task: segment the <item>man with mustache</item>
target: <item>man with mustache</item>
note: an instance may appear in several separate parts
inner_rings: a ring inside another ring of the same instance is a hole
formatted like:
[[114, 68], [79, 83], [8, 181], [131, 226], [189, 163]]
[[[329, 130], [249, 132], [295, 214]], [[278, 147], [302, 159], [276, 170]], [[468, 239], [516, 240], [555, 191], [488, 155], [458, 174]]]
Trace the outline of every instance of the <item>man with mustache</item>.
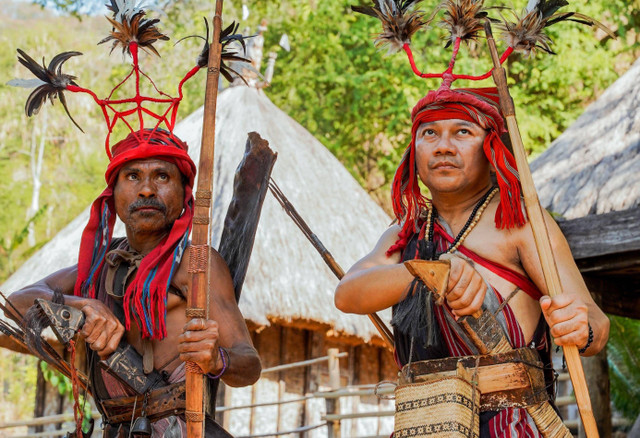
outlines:
[[[609, 321], [593, 300], [576, 266], [565, 238], [549, 214], [545, 216], [565, 293], [549, 298], [532, 234], [521, 200], [520, 185], [513, 157], [500, 138], [506, 131], [499, 109], [497, 89], [451, 89], [445, 83], [439, 90], [429, 92], [412, 110], [412, 137], [394, 178], [392, 189], [393, 205], [397, 220], [382, 236], [373, 250], [353, 266], [340, 282], [335, 293], [335, 305], [344, 312], [366, 314], [392, 307], [398, 366], [417, 361], [478, 354], [456, 327], [459, 318], [482, 309], [494, 311], [513, 348], [530, 347], [537, 350], [543, 362], [549, 365], [550, 344], [546, 325], [558, 346], [576, 345], [583, 356], [592, 356], [604, 347], [608, 337]], [[425, 305], [425, 292], [401, 262], [416, 258], [431, 260], [448, 259], [452, 264], [443, 306], [434, 306], [431, 300]], [[508, 407], [503, 409], [480, 413], [480, 436], [542, 436], [524, 408]], [[422, 194], [420, 183], [428, 188], [429, 198]]]
[[[196, 167], [187, 153], [187, 145], [171, 133], [160, 129], [132, 132], [112, 148], [112, 157], [105, 175], [108, 186], [92, 205], [90, 220], [83, 233], [78, 264], [55, 273], [12, 294], [9, 300], [23, 313], [37, 298], [52, 299], [56, 290], [65, 294], [65, 303], [82, 311], [85, 317], [82, 335], [88, 347], [88, 362], [92, 393], [103, 416], [104, 436], [128, 436], [135, 404], [145, 403], [145, 415], [153, 419], [152, 436], [186, 436], [184, 405], [178, 401], [184, 394], [185, 362], [193, 362], [209, 377], [214, 399], [219, 378], [232, 386], [247, 386], [259, 379], [261, 368], [260, 361], [235, 300], [232, 281], [226, 263], [215, 250], [210, 249], [210, 286], [209, 297], [210, 319], [188, 319], [186, 297], [191, 285], [190, 260], [195, 255], [188, 240], [193, 218], [193, 187]], [[134, 348], [142, 357], [145, 369], [136, 371], [158, 381], [153, 382], [150, 389], [135, 400], [130, 396], [136, 393], [99, 365], [100, 359], [107, 359], [123, 341]], [[228, 436], [211, 418], [215, 399], [206, 404], [208, 412], [205, 428], [207, 436]], [[126, 226], [126, 238], [111, 238], [116, 214]]]

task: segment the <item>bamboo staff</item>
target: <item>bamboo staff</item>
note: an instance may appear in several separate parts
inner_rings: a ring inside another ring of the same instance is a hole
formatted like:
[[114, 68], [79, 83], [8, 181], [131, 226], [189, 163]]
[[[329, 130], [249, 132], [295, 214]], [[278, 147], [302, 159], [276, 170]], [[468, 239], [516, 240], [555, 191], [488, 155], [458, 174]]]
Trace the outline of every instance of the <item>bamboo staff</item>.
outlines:
[[[286, 212], [311, 243], [331, 270], [340, 281], [345, 275], [343, 270], [331, 254], [319, 239], [312, 231], [300, 215], [292, 204], [280, 189], [272, 178], [269, 180], [269, 189]], [[372, 313], [367, 315], [378, 331], [386, 345], [393, 351], [394, 349], [394, 339], [393, 334], [386, 325], [376, 313]]]
[[[501, 109], [506, 120], [509, 133], [520, 178], [527, 214], [530, 222], [549, 295], [553, 298], [563, 292], [555, 259], [553, 255], [547, 228], [528, 164], [516, 118], [514, 103], [509, 93], [506, 77], [506, 72], [500, 63], [495, 41], [492, 34], [490, 23], [486, 21], [484, 27], [494, 66], [493, 73], [493, 78], [499, 93]], [[585, 378], [577, 346], [564, 346], [563, 350], [573, 386], [580, 415], [588, 438], [595, 438], [599, 436], [591, 405]]]
[[[205, 95], [203, 129], [198, 170], [198, 180], [195, 204], [189, 272], [192, 273], [192, 284], [187, 299], [187, 307], [186, 314], [189, 319], [200, 318], [208, 318], [209, 268], [209, 232], [210, 210], [213, 186], [213, 167], [215, 144], [215, 119], [221, 56], [220, 36], [222, 24], [222, 8], [223, 0], [216, 0], [215, 13], [213, 20], [213, 36], [210, 44]], [[186, 363], [186, 401], [185, 414], [187, 425], [187, 437], [192, 438], [201, 438], [204, 433], [204, 376], [201, 369], [194, 363]]]

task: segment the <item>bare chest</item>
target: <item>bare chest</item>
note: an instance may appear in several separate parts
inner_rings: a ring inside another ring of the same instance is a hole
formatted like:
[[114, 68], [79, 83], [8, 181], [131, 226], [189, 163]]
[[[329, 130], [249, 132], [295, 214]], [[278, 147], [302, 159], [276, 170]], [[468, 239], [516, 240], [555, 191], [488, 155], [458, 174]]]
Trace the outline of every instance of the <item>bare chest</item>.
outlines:
[[[464, 247], [471, 251], [481, 258], [501, 266], [528, 278], [528, 276], [520, 262], [519, 251], [515, 240], [509, 231], [496, 229], [492, 220], [479, 223], [468, 235], [463, 243]], [[500, 297], [503, 301], [509, 299], [508, 303], [527, 341], [531, 339], [537, 326], [541, 314], [539, 302], [518, 288], [516, 284], [503, 276], [498, 270], [492, 269], [489, 264], [485, 265], [474, 261], [457, 251], [456, 254], [466, 259]]]

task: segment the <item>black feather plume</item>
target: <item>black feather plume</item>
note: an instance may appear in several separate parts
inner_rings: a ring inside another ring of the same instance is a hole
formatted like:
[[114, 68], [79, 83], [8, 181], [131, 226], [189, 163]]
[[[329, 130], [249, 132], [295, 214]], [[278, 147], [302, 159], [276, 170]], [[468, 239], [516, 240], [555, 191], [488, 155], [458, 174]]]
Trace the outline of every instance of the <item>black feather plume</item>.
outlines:
[[[231, 68], [227, 63], [234, 62], [240, 62], [251, 63], [251, 61], [240, 54], [237, 48], [237, 44], [231, 44], [235, 42], [239, 43], [244, 53], [246, 53], [246, 39], [251, 38], [238, 33], [239, 23], [232, 22], [231, 24], [221, 31], [220, 35], [221, 51], [221, 59], [220, 72], [228, 81], [232, 82], [235, 76], [239, 77], [246, 83], [242, 75]], [[191, 35], [178, 40], [176, 44], [187, 38], [199, 38], [204, 40], [204, 46], [196, 61], [199, 67], [205, 67], [208, 65], [210, 44], [209, 43], [209, 27], [207, 19], [204, 18], [206, 33], [206, 37], [198, 35]]]
[[599, 21], [580, 13], [574, 12], [559, 12], [560, 9], [570, 4], [565, 0], [538, 0], [530, 3], [528, 7], [520, 17], [514, 12], [516, 20], [512, 21], [503, 18], [502, 22], [498, 26], [502, 31], [502, 37], [510, 47], [527, 55], [533, 54], [537, 48], [551, 54], [555, 54], [550, 46], [553, 40], [544, 32], [545, 28], [563, 21], [571, 21], [590, 26], [594, 26], [601, 29], [611, 37], [615, 39], [615, 34]]
[[389, 53], [394, 53], [401, 50], [404, 44], [409, 44], [413, 35], [421, 28], [427, 25], [431, 20], [425, 20], [423, 11], [417, 9], [418, 5], [422, 0], [373, 0], [373, 6], [352, 6], [353, 11], [377, 18], [381, 21], [382, 27], [382, 32], [376, 37], [375, 42], [376, 47], [387, 47]]
[[[67, 114], [74, 124], [83, 132], [82, 128], [78, 125], [69, 112], [63, 92], [68, 85], [77, 85], [74, 81], [77, 77], [62, 73], [62, 65], [69, 59], [74, 56], [82, 55], [81, 52], [73, 51], [60, 53], [53, 58], [47, 68], [43, 60], [42, 66], [20, 49], [17, 49], [19, 62], [24, 66], [41, 82], [36, 84], [36, 88], [28, 97], [25, 107], [25, 114], [30, 117], [38, 113], [40, 109], [47, 99], [53, 104], [55, 98], [59, 99]], [[9, 85], [20, 85], [20, 80], [9, 81]]]

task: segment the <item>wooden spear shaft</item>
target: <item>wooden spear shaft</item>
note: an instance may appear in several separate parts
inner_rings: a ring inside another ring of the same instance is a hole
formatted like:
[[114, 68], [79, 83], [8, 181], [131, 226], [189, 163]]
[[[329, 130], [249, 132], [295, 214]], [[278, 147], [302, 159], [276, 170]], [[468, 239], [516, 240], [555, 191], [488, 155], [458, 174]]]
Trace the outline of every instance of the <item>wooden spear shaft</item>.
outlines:
[[[215, 145], [215, 120], [221, 57], [220, 35], [222, 24], [222, 8], [223, 0], [216, 0], [212, 40], [210, 44], [205, 95], [203, 129], [198, 170], [198, 180], [193, 225], [189, 272], [192, 274], [192, 284], [187, 299], [187, 318], [208, 318], [209, 268], [209, 233], [210, 210], [213, 186], [213, 168]], [[187, 425], [187, 437], [192, 438], [201, 438], [204, 434], [204, 403], [205, 377], [197, 365], [188, 363], [186, 367], [186, 399], [185, 414]]]
[[[548, 291], [550, 297], [554, 297], [562, 293], [562, 288], [560, 278], [550, 242], [548, 231], [527, 160], [522, 140], [515, 115], [515, 106], [508, 89], [505, 70], [500, 63], [495, 41], [492, 34], [490, 23], [485, 21], [485, 31], [494, 66], [493, 73], [493, 79], [498, 89], [501, 108], [506, 121], [513, 148], [527, 213], [535, 241]], [[563, 350], [575, 393], [576, 400], [587, 438], [595, 438], [599, 436], [589, 396], [584, 373], [577, 346], [564, 346]]]
[[[345, 275], [343, 268], [336, 261], [333, 256], [307, 224], [286, 196], [271, 177], [269, 184], [269, 188], [272, 194], [281, 205], [287, 214], [319, 253], [323, 260], [340, 281]], [[391, 351], [395, 350], [394, 338], [393, 334], [379, 316], [375, 312], [367, 315], [378, 331], [383, 340]]]

